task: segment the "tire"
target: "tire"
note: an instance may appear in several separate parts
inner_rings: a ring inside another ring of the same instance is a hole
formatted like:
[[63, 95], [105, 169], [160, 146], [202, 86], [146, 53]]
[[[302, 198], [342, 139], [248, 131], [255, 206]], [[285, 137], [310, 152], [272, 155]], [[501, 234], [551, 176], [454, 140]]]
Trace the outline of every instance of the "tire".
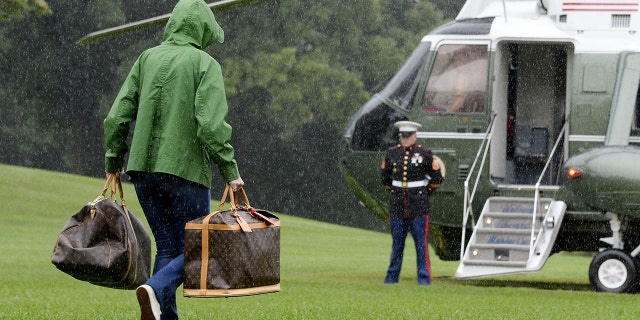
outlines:
[[628, 254], [619, 249], [606, 249], [595, 256], [592, 261], [589, 268], [589, 279], [591, 284], [595, 291], [615, 293], [626, 293], [636, 291], [638, 282], [638, 262]]

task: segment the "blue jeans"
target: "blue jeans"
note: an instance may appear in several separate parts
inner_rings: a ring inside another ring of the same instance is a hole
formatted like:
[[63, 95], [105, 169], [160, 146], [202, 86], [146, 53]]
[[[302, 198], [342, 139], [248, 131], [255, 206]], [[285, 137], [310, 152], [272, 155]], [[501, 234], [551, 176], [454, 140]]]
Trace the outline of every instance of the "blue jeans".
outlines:
[[162, 313], [161, 319], [178, 319], [176, 300], [176, 291], [183, 281], [184, 249], [184, 229], [187, 222], [210, 213], [210, 189], [200, 184], [186, 180], [171, 174], [157, 173], [132, 172], [131, 176], [139, 201], [155, 239], [156, 251], [153, 275], [147, 282], [154, 290], [160, 304]]
[[426, 285], [430, 284], [430, 275], [431, 271], [429, 258], [428, 241], [429, 215], [408, 219], [392, 216], [390, 219], [392, 239], [392, 250], [390, 259], [390, 263], [384, 283], [397, 283], [399, 278], [402, 264], [406, 238], [409, 231], [411, 232], [416, 248], [417, 266], [417, 271], [418, 283], [422, 285]]

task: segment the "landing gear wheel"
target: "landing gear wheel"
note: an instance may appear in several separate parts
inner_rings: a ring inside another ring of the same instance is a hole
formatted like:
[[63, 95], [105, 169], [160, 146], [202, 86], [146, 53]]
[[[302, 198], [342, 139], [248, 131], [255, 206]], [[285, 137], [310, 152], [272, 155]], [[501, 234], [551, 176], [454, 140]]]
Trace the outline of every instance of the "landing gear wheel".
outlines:
[[589, 277], [591, 285], [596, 291], [616, 293], [624, 293], [636, 290], [638, 281], [638, 262], [628, 254], [618, 249], [607, 249], [596, 255], [592, 261], [589, 270]]

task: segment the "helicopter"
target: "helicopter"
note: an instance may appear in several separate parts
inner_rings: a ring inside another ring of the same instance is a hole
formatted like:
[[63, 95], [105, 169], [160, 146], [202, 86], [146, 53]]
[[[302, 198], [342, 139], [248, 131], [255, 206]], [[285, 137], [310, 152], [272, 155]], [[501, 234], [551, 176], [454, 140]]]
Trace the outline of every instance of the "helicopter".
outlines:
[[379, 165], [387, 149], [398, 143], [396, 121], [407, 120], [421, 123], [417, 143], [430, 147], [440, 165], [446, 181], [431, 197], [430, 243], [440, 259], [460, 261], [455, 278], [466, 279], [539, 271], [551, 255], [563, 251], [595, 252], [588, 269], [590, 285], [597, 291], [619, 293], [637, 291], [640, 287], [640, 172], [640, 4], [638, 0], [582, 0], [574, 1], [544, 0], [467, 0], [455, 19], [426, 34], [405, 63], [381, 90], [373, 95], [350, 120], [343, 136], [339, 167], [346, 181], [362, 204], [382, 220], [388, 219], [388, 195], [380, 182]]

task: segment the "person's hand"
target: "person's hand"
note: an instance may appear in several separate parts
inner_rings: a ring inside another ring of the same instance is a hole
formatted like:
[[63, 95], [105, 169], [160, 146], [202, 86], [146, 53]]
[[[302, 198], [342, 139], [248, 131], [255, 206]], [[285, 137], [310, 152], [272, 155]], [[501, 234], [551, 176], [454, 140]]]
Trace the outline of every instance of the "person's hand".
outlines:
[[428, 195], [431, 195], [435, 190], [441, 186], [441, 184], [429, 184], [427, 187], [427, 191]]
[[237, 191], [238, 188], [243, 186], [244, 185], [244, 181], [239, 176], [239, 178], [229, 182], [228, 183], [231, 187], [233, 191]]

